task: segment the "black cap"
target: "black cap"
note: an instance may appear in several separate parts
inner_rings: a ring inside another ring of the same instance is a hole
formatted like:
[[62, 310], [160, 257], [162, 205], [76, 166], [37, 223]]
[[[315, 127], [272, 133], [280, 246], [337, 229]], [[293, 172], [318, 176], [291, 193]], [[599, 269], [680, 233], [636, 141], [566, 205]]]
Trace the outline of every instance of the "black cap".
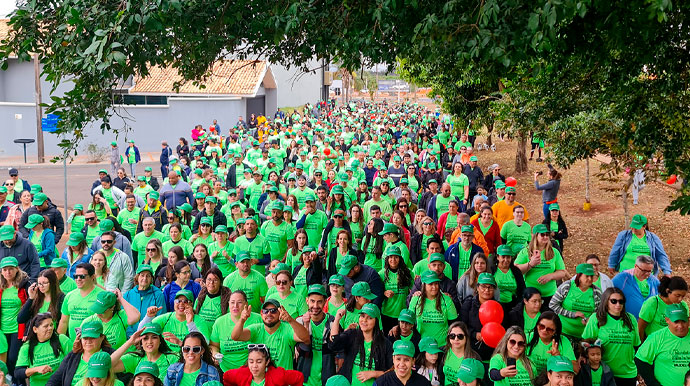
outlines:
[[15, 168], [11, 168], [9, 171], [9, 175], [12, 176], [18, 175], [18, 170]]

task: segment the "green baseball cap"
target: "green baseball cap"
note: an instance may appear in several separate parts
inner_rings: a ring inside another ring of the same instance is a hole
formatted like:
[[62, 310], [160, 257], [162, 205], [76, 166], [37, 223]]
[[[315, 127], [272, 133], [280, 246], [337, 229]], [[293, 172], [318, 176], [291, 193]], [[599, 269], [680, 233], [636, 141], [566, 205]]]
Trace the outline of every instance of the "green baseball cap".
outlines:
[[271, 210], [275, 210], [284, 211], [285, 206], [282, 201], [276, 201], [272, 204], [271, 209]]
[[559, 212], [560, 208], [560, 207], [558, 203], [553, 203], [549, 205], [549, 211], [558, 210]]
[[688, 321], [688, 313], [684, 307], [679, 303], [674, 303], [666, 307], [665, 315], [669, 320], [673, 322], [682, 321]]
[[404, 177], [400, 179], [399, 183], [402, 184], [408, 184], [409, 182], [409, 180], [405, 177]]
[[18, 267], [18, 261], [15, 257], [11, 256], [7, 256], [0, 260], [0, 268], [11, 267]]
[[634, 215], [631, 222], [630, 227], [634, 229], [640, 229], [648, 223], [648, 222], [647, 218], [643, 215], [639, 214], [635, 214], [637, 215]]
[[428, 183], [431, 184], [438, 184], [438, 182], [434, 179], [430, 179]]
[[485, 374], [485, 370], [484, 366], [481, 361], [473, 358], [463, 358], [460, 366], [457, 372], [457, 378], [466, 383], [470, 383], [476, 380], [482, 380]]
[[27, 229], [32, 229], [36, 226], [43, 223], [45, 219], [42, 215], [36, 213], [29, 215], [27, 225], [26, 223], [24, 227]]
[[495, 287], [497, 286], [495, 279], [491, 274], [487, 272], [484, 272], [479, 275], [477, 282], [479, 284], [486, 284], [491, 285]]
[[445, 258], [443, 254], [439, 253], [432, 253], [429, 257], [429, 263], [438, 261], [446, 263], [445, 262]]
[[308, 296], [312, 294], [319, 294], [325, 297], [327, 296], [326, 290], [324, 286], [321, 284], [313, 284], [308, 287], [308, 291], [307, 294]]
[[32, 205], [36, 206], [40, 206], [41, 205], [47, 200], [47, 196], [43, 193], [36, 193], [33, 198]]
[[111, 141], [111, 146], [117, 146], [117, 142], [115, 141]]
[[268, 192], [272, 192], [277, 193], [279, 192], [278, 188], [275, 186], [270, 186], [267, 190]]
[[103, 333], [103, 326], [99, 319], [98, 320], [90, 321], [86, 322], [82, 325], [81, 334], [81, 338], [99, 338]]
[[269, 299], [265, 300], [261, 307], [262, 309], [266, 308], [267, 305], [273, 305], [277, 308], [279, 308], [281, 307], [280, 302], [276, 299]]
[[143, 182], [147, 181], [146, 180], [146, 177], [144, 176], [141, 176], [137, 177], [137, 180]]
[[362, 307], [361, 312], [362, 313], [366, 314], [375, 319], [378, 319], [380, 316], [380, 311], [378, 306], [373, 303], [367, 303]]
[[144, 170], [147, 172], [151, 172], [152, 170], [152, 168], [150, 167], [146, 167]]
[[112, 363], [110, 355], [102, 351], [99, 351], [91, 356], [88, 363], [88, 367], [86, 372], [85, 377], [90, 378], [107, 378], [111, 367]]
[[474, 233], [474, 227], [471, 225], [463, 225], [461, 228], [461, 233]]
[[551, 356], [547, 362], [547, 371], [554, 372], [569, 372], [574, 373], [573, 365], [571, 361], [567, 357], [563, 356]]
[[338, 272], [340, 275], [347, 276], [352, 269], [358, 264], [358, 261], [356, 257], [352, 255], [347, 255], [342, 259], [340, 267]]
[[51, 268], [68, 268], [69, 266], [69, 264], [65, 259], [61, 258], [56, 258], [52, 260], [51, 264]]
[[543, 224], [536, 224], [532, 229], [532, 234], [546, 234], [550, 233], [549, 229]]
[[4, 186], [0, 186], [0, 194], [6, 194], [8, 191], [6, 187]]
[[302, 251], [302, 253], [313, 252], [317, 251], [316, 250], [316, 248], [310, 245], [305, 245]]
[[184, 289], [180, 289], [175, 295], [175, 299], [176, 299], [181, 296], [185, 296], [189, 301], [194, 301], [194, 296], [192, 292], [188, 290]]
[[215, 229], [215, 233], [228, 233], [228, 231], [227, 226], [223, 225], [218, 225]]
[[332, 195], [339, 194], [344, 194], [344, 190], [342, 186], [340, 185], [336, 185], [332, 187], [331, 193]]
[[476, 156], [472, 156], [468, 159], [471, 161], [476, 161], [474, 162], [478, 161], [478, 158]]
[[206, 196], [205, 195], [203, 192], [197, 192], [196, 194], [195, 192], [194, 198], [197, 199], [205, 199]]
[[75, 205], [74, 206], [74, 210], [82, 210], [82, 212], [84, 208], [82, 204], [77, 204]]
[[99, 174], [102, 173], [107, 175], [108, 173], [109, 172], [105, 169], [100, 169], [98, 172]]
[[43, 189], [41, 185], [37, 184], [32, 184], [30, 187], [30, 192], [33, 196], [34, 195], [40, 192], [43, 192]]
[[162, 336], [163, 331], [161, 326], [159, 324], [150, 322], [143, 326], [143, 330], [142, 335], [151, 333], [160, 336]]
[[371, 289], [368, 282], [357, 282], [352, 286], [351, 293], [352, 296], [359, 296], [369, 300], [374, 300], [377, 296], [371, 292]]
[[512, 248], [507, 245], [504, 244], [497, 247], [497, 254], [503, 256], [513, 256], [514, 252], [513, 254]]
[[434, 162], [430, 162], [429, 164], [428, 162], [428, 168], [431, 170], [435, 170], [436, 168], [436, 164]]
[[501, 180], [496, 180], [494, 184], [496, 189], [505, 189], [506, 187], [506, 183]]
[[414, 345], [410, 342], [402, 340], [398, 340], [393, 343], [393, 355], [402, 355], [410, 357], [414, 357], [415, 353], [415, 349]]
[[351, 384], [345, 376], [341, 375], [334, 375], [329, 378], [325, 384], [325, 386], [351, 386]]
[[5, 241], [13, 239], [15, 235], [15, 230], [13, 226], [8, 224], [9, 225], [3, 225], [0, 229], [0, 241]]
[[338, 274], [334, 274], [336, 275], [332, 275], [329, 279], [329, 285], [333, 285], [344, 286], [345, 284], [344, 277]]
[[[236, 223], [237, 225], [241, 225], [246, 223], [246, 218], [242, 217], [238, 219], [237, 218]], [[236, 206], [240, 206], [239, 204]]]
[[152, 191], [148, 193], [148, 197], [153, 198], [151, 199], [157, 200], [161, 197], [160, 196], [159, 192], [156, 191]]
[[316, 201], [316, 199], [313, 193], [309, 192], [308, 191], [305, 195], [305, 202], [314, 201]]
[[419, 352], [425, 352], [431, 354], [437, 354], [442, 352], [438, 345], [435, 338], [428, 336], [421, 339], [419, 343]]
[[582, 274], [590, 276], [594, 276], [595, 272], [592, 264], [582, 263], [584, 264], [579, 264], [576, 268], [576, 273], [578, 274]]
[[115, 305], [117, 301], [117, 296], [113, 293], [109, 291], [103, 291], [99, 292], [95, 301], [89, 308], [89, 312], [96, 314], [102, 314], [107, 310]]
[[160, 373], [158, 365], [156, 363], [144, 360], [139, 363], [134, 373], [134, 376], [145, 373], [149, 374], [155, 378], [158, 378]]
[[205, 202], [217, 203], [217, 198], [213, 196], [209, 196], [205, 197]]
[[241, 251], [240, 253], [239, 251], [235, 257], [235, 261], [238, 262], [251, 259], [250, 255], [245, 251]]
[[177, 210], [178, 209], [181, 211], [187, 212], [191, 212], [193, 210], [192, 206], [188, 203], [184, 203], [184, 204], [177, 206]]
[[386, 249], [384, 253], [384, 257], [393, 256], [402, 256], [402, 253], [400, 248], [396, 245], [392, 245], [387, 248]]
[[429, 284], [437, 282], [441, 282], [438, 276], [435, 272], [428, 270], [430, 271], [425, 271], [421, 276], [421, 282], [424, 284]]
[[112, 220], [108, 219], [104, 219], [106, 220], [101, 221], [99, 225], [99, 229], [101, 233], [105, 232], [110, 231], [114, 228], [114, 224]]
[[205, 216], [200, 219], [200, 224], [211, 225], [212, 223], [211, 218], [207, 216]]
[[512, 186], [508, 186], [509, 187], [506, 187], [505, 191], [507, 192], [505, 193], [516, 192], [516, 188]]
[[412, 324], [416, 324], [416, 317], [414, 313], [411, 310], [407, 309], [402, 309], [400, 312], [398, 319], [405, 322]]
[[136, 274], [138, 274], [144, 271], [148, 271], [152, 276], [154, 272], [154, 271], [151, 265], [146, 264], [142, 264], [137, 267]]
[[270, 273], [275, 274], [277, 274], [282, 271], [290, 271], [290, 266], [284, 263], [278, 263], [274, 269], [270, 270]]
[[391, 233], [399, 233], [399, 229], [395, 224], [391, 223], [386, 223], [383, 228], [381, 232], [378, 234], [382, 236]]

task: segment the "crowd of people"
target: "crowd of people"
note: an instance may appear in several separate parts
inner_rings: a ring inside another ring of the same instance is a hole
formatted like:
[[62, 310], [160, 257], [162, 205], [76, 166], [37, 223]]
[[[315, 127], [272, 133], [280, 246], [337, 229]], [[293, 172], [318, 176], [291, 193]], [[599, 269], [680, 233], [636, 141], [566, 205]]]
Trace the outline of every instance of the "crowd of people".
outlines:
[[[620, 231], [604, 262], [597, 251], [576, 251], [568, 270], [562, 254], [569, 234], [558, 200], [561, 174], [550, 166], [545, 176], [534, 174], [534, 187], [521, 187], [501, 173], [501, 165], [483, 163], [475, 149], [476, 129], [419, 105], [354, 102], [339, 106], [324, 102], [269, 119], [253, 116], [223, 130], [216, 121], [207, 129], [199, 125], [174, 149], [162, 142], [161, 176], [148, 167], [136, 174], [140, 155], [132, 140], [123, 158], [113, 142], [112, 170], [101, 169], [93, 183], [83, 182], [92, 195], [91, 202], [73, 206], [66, 222], [41, 185], [22, 180], [16, 168], [0, 190], [0, 324], [0, 382], [17, 385], [256, 386], [303, 385], [313, 386], [618, 385], [690, 386], [690, 337], [688, 331], [687, 281], [674, 274], [662, 242], [642, 214], [634, 215], [629, 229]], [[533, 188], [542, 192], [542, 213], [518, 203], [518, 192]], [[130, 162], [129, 175], [119, 162]]]

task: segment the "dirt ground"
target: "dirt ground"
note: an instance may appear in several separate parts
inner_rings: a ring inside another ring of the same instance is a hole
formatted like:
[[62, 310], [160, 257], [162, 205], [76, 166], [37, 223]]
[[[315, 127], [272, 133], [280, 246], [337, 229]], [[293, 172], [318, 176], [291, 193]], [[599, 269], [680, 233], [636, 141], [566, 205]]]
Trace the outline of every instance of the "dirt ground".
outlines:
[[[607, 265], [608, 256], [617, 234], [624, 229], [624, 215], [622, 199], [614, 193], [604, 190], [606, 183], [593, 176], [599, 169], [601, 163], [595, 160], [590, 160], [590, 192], [591, 210], [586, 212], [582, 209], [585, 198], [585, 161], [579, 162], [567, 170], [560, 170], [563, 175], [558, 198], [564, 220], [568, 229], [569, 237], [564, 244], [564, 258], [568, 271], [574, 274], [575, 268], [588, 254], [595, 253], [602, 259], [602, 271]], [[676, 194], [676, 189], [660, 182], [648, 182], [640, 194], [639, 205], [632, 205], [632, 197], [629, 195], [629, 204], [630, 216], [638, 213], [644, 215], [648, 218], [650, 230], [659, 236], [670, 259], [674, 275], [680, 275], [690, 282], [690, 252], [690, 216], [682, 216], [677, 212], [666, 212], [665, 209]], [[539, 182], [543, 184], [546, 180], [547, 165], [543, 162], [529, 161], [529, 174], [515, 175], [515, 157], [517, 141], [502, 141], [494, 137], [496, 151], [479, 151], [475, 153], [478, 157], [485, 174], [488, 166], [497, 162], [501, 167], [501, 173], [507, 177], [512, 176], [518, 180], [516, 200], [527, 207], [530, 217], [531, 225], [543, 221], [541, 193], [534, 188], [533, 173], [540, 170], [545, 174], [539, 177]], [[485, 137], [478, 137], [477, 142], [485, 142]]]

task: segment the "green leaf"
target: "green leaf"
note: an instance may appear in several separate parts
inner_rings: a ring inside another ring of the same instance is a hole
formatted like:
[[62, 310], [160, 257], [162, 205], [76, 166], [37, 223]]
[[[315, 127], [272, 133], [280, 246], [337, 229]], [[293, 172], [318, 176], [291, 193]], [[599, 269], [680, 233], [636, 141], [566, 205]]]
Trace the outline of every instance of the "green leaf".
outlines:
[[119, 51], [112, 51], [113, 59], [119, 64], [123, 66], [127, 65], [126, 64], [127, 57], [126, 55]]
[[100, 45], [101, 41], [100, 40], [96, 40], [94, 39], [90, 46], [84, 51], [83, 56], [87, 56], [92, 54], [96, 52], [96, 51]]
[[536, 31], [537, 28], [539, 24], [539, 15], [536, 13], [532, 13], [529, 18], [528, 24], [528, 28], [533, 32]]

